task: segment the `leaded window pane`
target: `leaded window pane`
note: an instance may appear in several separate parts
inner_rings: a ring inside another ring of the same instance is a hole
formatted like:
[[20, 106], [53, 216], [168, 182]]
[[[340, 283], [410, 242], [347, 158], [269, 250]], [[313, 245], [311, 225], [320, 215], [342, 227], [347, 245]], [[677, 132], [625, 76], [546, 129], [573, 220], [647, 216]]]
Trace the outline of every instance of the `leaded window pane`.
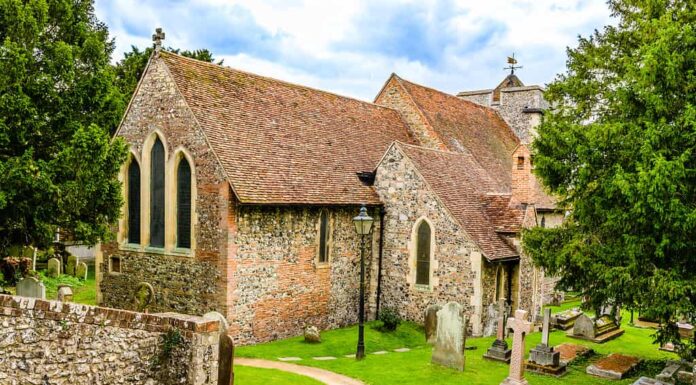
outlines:
[[190, 248], [191, 244], [191, 170], [188, 161], [183, 157], [179, 164], [177, 174], [177, 247], [184, 248]]
[[128, 187], [127, 196], [128, 214], [128, 233], [127, 238], [128, 243], [136, 244], [140, 244], [140, 169], [138, 163], [134, 160], [132, 160], [128, 169]]
[[417, 264], [416, 269], [416, 284], [429, 285], [430, 273], [430, 258], [431, 236], [431, 229], [427, 222], [422, 221], [418, 228], [417, 235], [417, 256], [416, 260]]
[[326, 211], [322, 211], [320, 215], [320, 231], [319, 254], [319, 262], [328, 262], [328, 216]]
[[157, 138], [152, 148], [151, 153], [150, 209], [150, 246], [157, 247], [164, 247], [165, 229], [165, 160], [164, 147], [161, 141]]

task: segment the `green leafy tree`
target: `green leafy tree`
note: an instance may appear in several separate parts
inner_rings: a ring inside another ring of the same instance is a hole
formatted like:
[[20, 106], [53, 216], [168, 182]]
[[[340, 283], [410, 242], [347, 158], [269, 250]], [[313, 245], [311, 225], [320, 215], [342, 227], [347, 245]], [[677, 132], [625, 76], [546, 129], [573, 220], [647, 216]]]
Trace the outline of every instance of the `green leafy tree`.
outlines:
[[617, 304], [654, 314], [663, 324], [656, 336], [659, 342], [673, 341], [685, 357], [694, 356], [694, 341], [680, 341], [673, 323], [681, 317], [694, 321], [696, 314], [696, 8], [692, 0], [612, 0], [608, 3], [617, 23], [580, 40], [578, 47], [568, 50], [567, 72], [559, 76], [548, 87], [546, 96], [553, 107], [545, 116], [533, 146], [536, 173], [547, 187], [561, 198], [570, 213], [563, 225], [555, 229], [534, 229], [524, 232], [524, 247], [538, 265], [561, 277], [560, 288], [581, 290], [589, 299], [588, 307], [596, 309], [605, 304]]
[[[115, 65], [117, 77], [117, 85], [128, 100], [132, 95], [142, 74], [153, 51], [152, 46], [142, 50], [135, 46], [131, 46], [131, 51], [124, 54], [124, 58]], [[184, 56], [211, 63], [215, 62], [213, 55], [208, 49], [200, 49], [191, 51], [187, 50], [183, 51], [169, 47], [165, 50]], [[222, 65], [224, 60], [220, 60], [216, 64]]]
[[117, 178], [118, 171], [126, 156], [126, 147], [122, 140], [110, 140], [109, 132], [118, 124], [125, 103], [123, 95], [115, 85], [115, 72], [109, 61], [114, 45], [104, 24], [95, 18], [92, 0], [0, 0], [0, 118], [0, 252], [6, 251], [11, 245], [30, 245], [45, 247], [50, 244], [58, 228], [71, 234], [76, 240], [91, 244], [98, 242], [109, 234], [109, 226], [119, 218], [121, 203], [121, 186]]

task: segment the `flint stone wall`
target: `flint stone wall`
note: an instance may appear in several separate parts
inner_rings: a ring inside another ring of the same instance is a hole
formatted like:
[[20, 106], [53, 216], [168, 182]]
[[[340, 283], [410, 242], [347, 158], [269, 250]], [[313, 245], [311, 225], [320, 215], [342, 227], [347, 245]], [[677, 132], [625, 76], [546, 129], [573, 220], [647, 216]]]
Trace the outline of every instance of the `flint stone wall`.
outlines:
[[[481, 271], [476, 271], [472, 262], [478, 258], [480, 268], [481, 253], [425, 183], [411, 162], [395, 147], [391, 147], [378, 168], [374, 187], [384, 203], [386, 211], [384, 240], [381, 307], [393, 307], [403, 318], [419, 323], [423, 322], [423, 313], [429, 305], [456, 302], [461, 304], [469, 320], [474, 335], [482, 334], [482, 310], [487, 304], [481, 303], [482, 299], [492, 298], [493, 294], [475, 293], [481, 289]], [[429, 288], [419, 287], [408, 278], [415, 270], [415, 263], [410, 256], [415, 243], [411, 242], [413, 228], [417, 221], [424, 217], [430, 222], [434, 241], [431, 245], [434, 257], [430, 264], [432, 273]]]
[[[146, 314], [91, 306], [21, 297], [0, 295], [0, 385], [34, 384], [73, 385], [112, 384], [162, 384], [217, 385], [218, 341], [218, 322], [179, 314]], [[168, 359], [162, 358], [163, 336], [170, 328], [177, 328], [184, 340], [174, 347]]]
[[[230, 255], [235, 255], [231, 261], [229, 311], [227, 317], [230, 322], [229, 334], [233, 335], [237, 344], [254, 343], [301, 335], [307, 325], [317, 326], [321, 330], [346, 326], [357, 322], [360, 268], [360, 239], [351, 220], [359, 211], [359, 207], [291, 207], [237, 206], [233, 223]], [[366, 236], [365, 264], [366, 274], [366, 308], [369, 318], [374, 310], [374, 295], [376, 283], [375, 265], [377, 258], [379, 227], [377, 209], [367, 209], [375, 219], [372, 235]], [[318, 261], [320, 212], [326, 210], [329, 222], [328, 231], [329, 262], [324, 264]]]

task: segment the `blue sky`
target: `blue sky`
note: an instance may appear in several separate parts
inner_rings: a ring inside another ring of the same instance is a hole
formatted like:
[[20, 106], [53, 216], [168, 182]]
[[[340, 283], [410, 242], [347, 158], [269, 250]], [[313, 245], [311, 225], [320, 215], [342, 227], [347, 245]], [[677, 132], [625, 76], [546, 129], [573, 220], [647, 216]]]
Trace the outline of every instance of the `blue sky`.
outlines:
[[133, 45], [143, 48], [151, 44], [151, 35], [156, 27], [162, 27], [166, 33], [165, 45], [185, 49], [208, 48], [228, 66], [371, 101], [392, 71], [412, 81], [452, 93], [464, 90], [492, 88], [507, 74], [503, 69], [507, 56], [514, 52], [524, 68], [517, 72], [525, 84], [546, 84], [565, 68], [566, 47], [576, 45], [578, 35], [586, 36], [594, 30], [612, 22], [606, 4], [600, 0], [256, 0], [96, 0], [96, 15], [108, 25], [118, 47], [113, 59], [118, 60]]

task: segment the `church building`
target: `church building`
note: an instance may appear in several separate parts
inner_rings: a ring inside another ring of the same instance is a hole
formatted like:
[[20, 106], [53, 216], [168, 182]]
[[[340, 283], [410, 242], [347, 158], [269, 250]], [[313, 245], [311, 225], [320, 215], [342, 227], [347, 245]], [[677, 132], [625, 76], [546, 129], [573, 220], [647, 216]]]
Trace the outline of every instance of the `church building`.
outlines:
[[513, 73], [494, 89], [452, 95], [391, 75], [372, 103], [176, 55], [156, 48], [115, 135], [129, 143], [130, 154], [120, 173], [125, 203], [114, 240], [103, 244], [97, 260], [98, 299], [103, 306], [135, 309], [134, 295], [139, 283], [148, 282], [156, 291], [149, 312], [172, 311], [200, 315], [213, 310], [222, 313], [230, 322], [230, 333], [240, 345], [299, 335], [307, 324], [326, 329], [357, 323], [360, 274], [360, 240], [351, 221], [364, 204], [375, 222], [367, 243], [367, 308], [372, 319], [380, 309], [394, 308], [403, 318], [421, 323], [427, 306], [456, 300], [466, 308], [473, 336], [492, 333], [492, 304], [503, 297], [512, 306], [537, 314], [553, 286], [520, 250], [520, 232], [523, 227], [557, 225], [563, 219], [553, 200], [542, 191], [531, 171], [533, 164], [528, 146], [545, 105], [541, 87], [525, 87]]

